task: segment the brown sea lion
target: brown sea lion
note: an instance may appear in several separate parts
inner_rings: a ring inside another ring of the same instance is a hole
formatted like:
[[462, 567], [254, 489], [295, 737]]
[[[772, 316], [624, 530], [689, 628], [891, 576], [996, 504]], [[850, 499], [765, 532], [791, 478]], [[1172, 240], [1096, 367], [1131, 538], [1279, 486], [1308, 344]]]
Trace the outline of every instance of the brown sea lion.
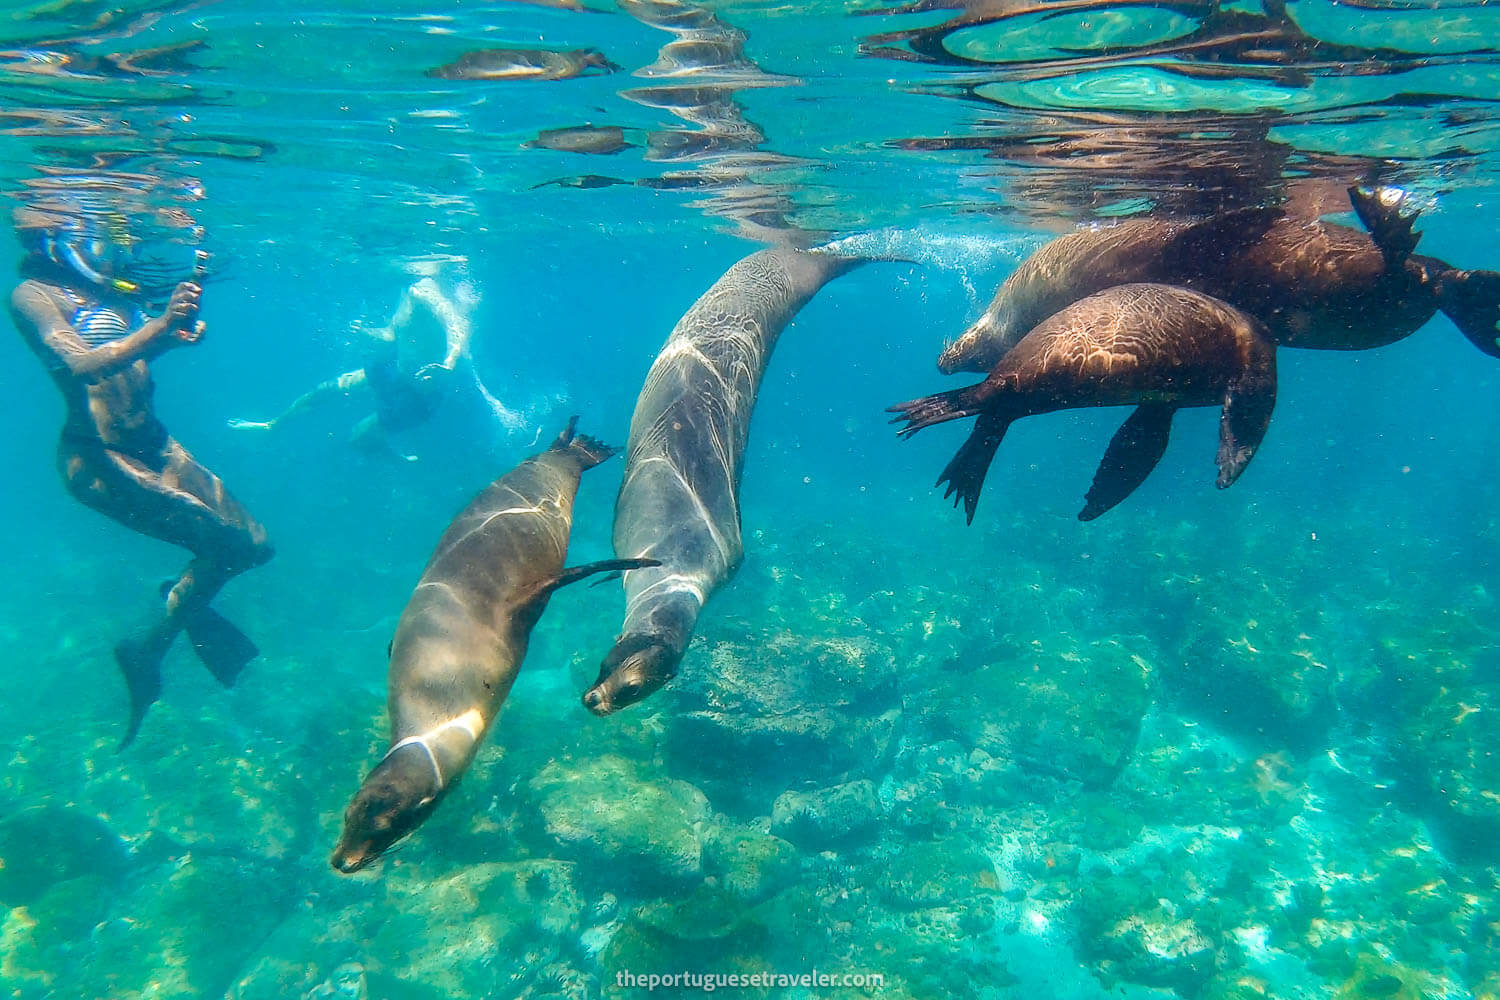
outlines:
[[1500, 273], [1458, 270], [1435, 258], [1414, 255], [1416, 213], [1402, 215], [1405, 199], [1385, 188], [1371, 193], [1350, 187], [1347, 196], [1369, 232], [1321, 220], [1321, 212], [1295, 199], [1265, 222], [1257, 209], [1227, 214], [1219, 223], [1184, 229], [1177, 223], [1142, 220], [1070, 234], [1045, 245], [1003, 284], [983, 316], [943, 350], [937, 363], [943, 372], [986, 371], [1037, 322], [1068, 303], [1112, 284], [1146, 280], [1185, 285], [1231, 303], [1261, 320], [1276, 343], [1289, 347], [1353, 350], [1383, 346], [1411, 335], [1441, 309], [1482, 352], [1500, 358]]
[[1187, 279], [1230, 266], [1226, 257], [1250, 242], [1274, 220], [1275, 212], [1259, 208], [1237, 210], [1218, 216], [1195, 220], [1132, 219], [1070, 233], [1051, 241], [1032, 255], [1003, 283], [982, 316], [942, 350], [937, 367], [947, 375], [960, 371], [986, 372], [1039, 323], [1081, 298], [1114, 285], [1146, 282], [1185, 283]]
[[422, 823], [468, 767], [513, 684], [528, 647], [530, 634], [555, 589], [593, 573], [655, 565], [650, 559], [615, 559], [564, 569], [574, 500], [582, 472], [612, 456], [616, 450], [575, 432], [576, 416], [550, 448], [497, 479], [468, 505], [445, 531], [400, 619], [390, 651], [388, 685], [391, 743], [384, 757], [368, 775], [346, 809], [342, 836], [330, 860], [335, 868], [348, 874], [365, 867]]
[[935, 423], [978, 415], [976, 428], [937, 480], [962, 501], [970, 524], [988, 467], [1010, 424], [1021, 417], [1086, 406], [1136, 405], [1136, 409], [1111, 440], [1079, 518], [1090, 521], [1119, 503], [1144, 481], [1165, 450], [1173, 414], [1181, 407], [1222, 405], [1217, 486], [1225, 489], [1239, 477], [1262, 440], [1273, 410], [1276, 388], [1275, 347], [1258, 321], [1225, 303], [1189, 289], [1159, 284], [1131, 284], [1112, 287], [1079, 300], [1038, 325], [998, 362], [984, 383], [892, 406], [904, 438]]
[[590, 48], [564, 51], [540, 49], [497, 48], [466, 52], [453, 62], [427, 71], [425, 75], [446, 80], [564, 80], [584, 75], [589, 69], [597, 68], [606, 73], [618, 72], [622, 67], [610, 61], [598, 49]]

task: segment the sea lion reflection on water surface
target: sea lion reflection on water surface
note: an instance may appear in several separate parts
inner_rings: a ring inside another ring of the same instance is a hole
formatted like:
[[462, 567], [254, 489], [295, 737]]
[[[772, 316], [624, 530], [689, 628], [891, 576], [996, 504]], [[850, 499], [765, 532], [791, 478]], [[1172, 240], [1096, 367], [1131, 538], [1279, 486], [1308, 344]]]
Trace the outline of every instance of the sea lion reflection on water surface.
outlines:
[[575, 417], [550, 448], [497, 479], [468, 505], [445, 531], [400, 619], [390, 651], [388, 685], [391, 743], [386, 755], [368, 775], [345, 811], [343, 834], [330, 860], [335, 868], [348, 874], [362, 869], [419, 826], [466, 770], [513, 684], [526, 653], [531, 632], [555, 589], [593, 573], [651, 565], [651, 559], [608, 560], [564, 570], [574, 500], [582, 472], [612, 456], [616, 450], [575, 432]]
[[616, 505], [613, 548], [620, 558], [651, 557], [661, 565], [624, 573], [627, 612], [619, 639], [603, 661], [597, 683], [582, 696], [586, 708], [603, 716], [646, 697], [675, 675], [705, 601], [736, 572], [743, 555], [738, 491], [751, 418], [762, 376], [783, 328], [826, 283], [864, 262], [860, 258], [815, 251], [761, 250], [734, 264], [680, 319], [652, 366], [632, 417], [624, 478]]
[[450, 80], [562, 80], [581, 76], [591, 69], [598, 69], [606, 73], [618, 72], [623, 68], [608, 60], [599, 50], [592, 48], [563, 51], [539, 49], [496, 48], [466, 52], [453, 62], [426, 71], [428, 77]]

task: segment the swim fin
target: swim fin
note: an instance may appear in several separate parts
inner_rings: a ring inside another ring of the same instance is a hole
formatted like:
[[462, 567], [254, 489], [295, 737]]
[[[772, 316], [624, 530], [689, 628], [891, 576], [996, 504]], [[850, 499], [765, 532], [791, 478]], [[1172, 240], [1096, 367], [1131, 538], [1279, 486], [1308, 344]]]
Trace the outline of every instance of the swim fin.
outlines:
[[167, 650], [152, 635], [144, 639], [127, 637], [115, 646], [114, 655], [126, 683], [130, 704], [130, 710], [126, 732], [117, 748], [117, 752], [122, 751], [134, 741], [148, 709], [161, 695], [161, 662]]
[[189, 615], [185, 623], [185, 631], [200, 661], [224, 687], [232, 687], [243, 668], [260, 653], [253, 641], [227, 619], [209, 607], [205, 606]]

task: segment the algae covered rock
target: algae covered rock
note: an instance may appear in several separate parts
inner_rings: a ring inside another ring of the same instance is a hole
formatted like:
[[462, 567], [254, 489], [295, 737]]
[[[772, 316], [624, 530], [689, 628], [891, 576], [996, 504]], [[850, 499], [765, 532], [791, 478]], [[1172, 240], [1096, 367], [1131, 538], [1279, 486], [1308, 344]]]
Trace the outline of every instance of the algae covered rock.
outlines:
[[978, 747], [991, 757], [1009, 760], [1031, 775], [1078, 781], [1090, 786], [1108, 785], [1128, 761], [1150, 702], [1153, 673], [1151, 644], [1138, 637], [1094, 641], [1079, 647], [1054, 649], [1037, 642], [1021, 656], [991, 662], [956, 679], [951, 679], [923, 696], [922, 736], [929, 742], [949, 740], [961, 747]]
[[611, 754], [590, 760], [549, 763], [529, 784], [539, 801], [547, 832], [562, 851], [577, 858], [605, 866], [612, 875], [629, 880], [694, 880], [702, 875], [703, 841], [700, 830], [711, 814], [704, 793], [684, 781], [662, 778], [646, 780], [631, 761]]
[[761, 630], [743, 624], [738, 630], [724, 629], [723, 638], [694, 648], [698, 669], [685, 671], [668, 690], [673, 721], [667, 735], [674, 766], [711, 792], [716, 802], [741, 803], [752, 815], [763, 811], [770, 798], [792, 780], [837, 781], [865, 773], [887, 754], [900, 712], [895, 660], [890, 648], [867, 636], [804, 635], [784, 630]]
[[926, 908], [951, 904], [975, 897], [987, 897], [999, 891], [999, 881], [992, 861], [983, 851], [954, 836], [940, 840], [907, 844], [894, 854], [881, 860], [875, 865], [881, 899], [888, 905], [903, 910]]
[[728, 893], [745, 902], [757, 902], [773, 895], [785, 888], [796, 878], [801, 866], [800, 854], [792, 844], [777, 836], [747, 827], [725, 826], [715, 831], [707, 844], [706, 867], [719, 877], [719, 882]]
[[875, 831], [883, 811], [875, 786], [866, 778], [834, 786], [807, 791], [787, 790], [774, 801], [771, 824], [774, 833], [805, 848], [819, 849], [848, 842]]
[[225, 995], [239, 970], [283, 918], [291, 886], [273, 870], [254, 859], [240, 856], [193, 854], [142, 882], [133, 898], [115, 909], [114, 917], [95, 928], [92, 961], [84, 982], [86, 995], [126, 997], [138, 994], [159, 998], [196, 998]]

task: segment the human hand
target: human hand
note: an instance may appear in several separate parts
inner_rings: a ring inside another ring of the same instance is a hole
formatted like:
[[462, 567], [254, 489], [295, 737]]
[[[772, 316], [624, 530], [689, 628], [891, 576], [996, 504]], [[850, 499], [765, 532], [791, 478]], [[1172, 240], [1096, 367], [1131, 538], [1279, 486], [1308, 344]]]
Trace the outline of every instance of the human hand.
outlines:
[[198, 319], [201, 295], [201, 286], [194, 282], [180, 282], [173, 291], [162, 318], [165, 324], [165, 329], [176, 342], [183, 344], [195, 344], [201, 341], [206, 329], [205, 323]]

